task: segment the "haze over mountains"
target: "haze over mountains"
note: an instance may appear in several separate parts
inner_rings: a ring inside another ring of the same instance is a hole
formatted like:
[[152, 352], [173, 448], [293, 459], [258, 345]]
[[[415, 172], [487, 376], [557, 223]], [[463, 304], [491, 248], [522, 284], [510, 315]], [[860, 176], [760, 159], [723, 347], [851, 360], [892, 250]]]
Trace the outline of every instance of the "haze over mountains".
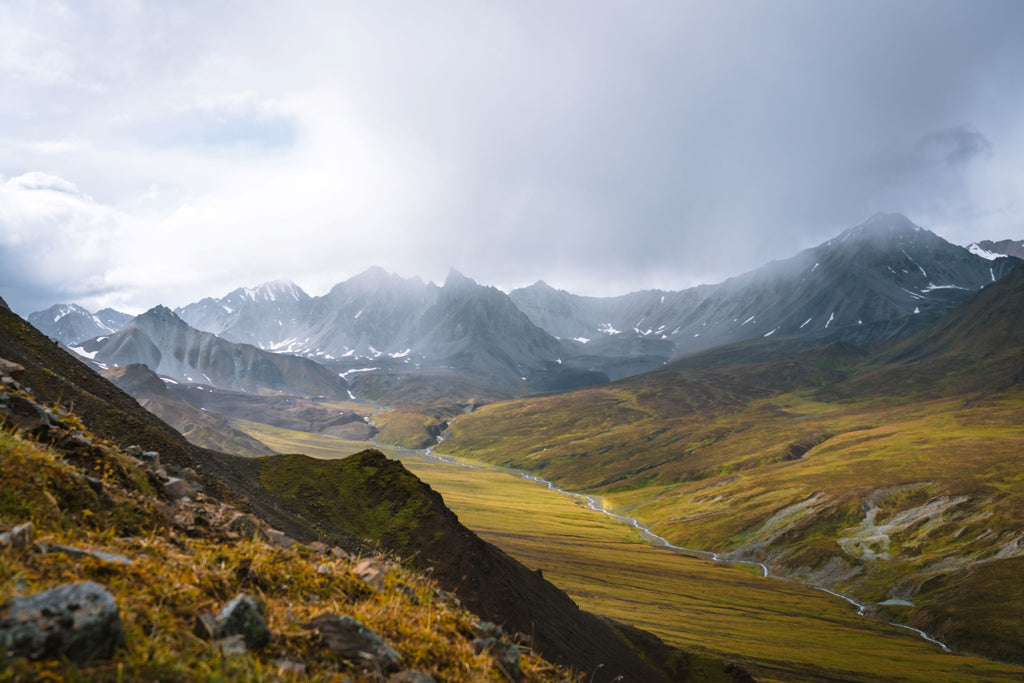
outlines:
[[[219, 299], [206, 298], [175, 310], [180, 322], [228, 342], [314, 359], [349, 381], [366, 380], [366, 376], [448, 373], [507, 394], [573, 389], [656, 369], [675, 356], [724, 344], [769, 337], [847, 340], [863, 343], [912, 334], [937, 319], [985, 285], [998, 280], [1023, 261], [999, 251], [1012, 252], [1020, 245], [1010, 240], [959, 248], [898, 214], [880, 214], [814, 248], [719, 283], [677, 291], [646, 290], [615, 297], [583, 297], [549, 287], [543, 281], [505, 294], [451, 271], [442, 286], [371, 269], [335, 286], [325, 296], [313, 297], [286, 280], [233, 291]], [[172, 337], [201, 338], [172, 321], [166, 308], [160, 315], [146, 314], [150, 339], [140, 339], [138, 331], [86, 347], [104, 364], [158, 363], [160, 373], [184, 381], [204, 383], [223, 388], [250, 390], [256, 384], [203, 371], [212, 356], [190, 356], [188, 362], [167, 346]], [[54, 308], [31, 315], [51, 335], [74, 347], [91, 331], [106, 336], [125, 322], [108, 311], [105, 318], [73, 307]], [[176, 332], [153, 332], [154, 317], [174, 326]], [[337, 386], [320, 392], [337, 393]]]

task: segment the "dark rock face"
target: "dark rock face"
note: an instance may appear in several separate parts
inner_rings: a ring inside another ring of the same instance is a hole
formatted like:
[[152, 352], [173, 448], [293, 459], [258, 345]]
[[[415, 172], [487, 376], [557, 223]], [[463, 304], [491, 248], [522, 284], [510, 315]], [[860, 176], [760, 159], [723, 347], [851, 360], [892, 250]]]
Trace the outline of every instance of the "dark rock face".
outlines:
[[24, 598], [15, 598], [0, 607], [0, 640], [9, 656], [37, 659], [65, 657], [77, 663], [110, 658], [122, 641], [122, 630], [119, 610], [112, 595], [103, 587], [93, 581], [63, 586]]

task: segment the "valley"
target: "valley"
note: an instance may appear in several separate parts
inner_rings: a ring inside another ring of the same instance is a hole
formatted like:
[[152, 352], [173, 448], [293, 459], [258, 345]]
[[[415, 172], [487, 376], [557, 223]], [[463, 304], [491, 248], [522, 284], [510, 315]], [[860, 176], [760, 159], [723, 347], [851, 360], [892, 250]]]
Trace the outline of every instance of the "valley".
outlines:
[[[1024, 667], [946, 652], [914, 634], [861, 615], [846, 601], [791, 581], [763, 577], [760, 568], [748, 566], [726, 567], [700, 558], [651, 546], [634, 528], [592, 510], [580, 501], [501, 468], [460, 458], [461, 465], [448, 464], [418, 452], [378, 445], [389, 457], [394, 457], [441, 494], [462, 522], [562, 588], [584, 608], [641, 627], [686, 650], [710, 653], [739, 662], [759, 680], [879, 680], [924, 681], [947, 680], [1015, 680], [1024, 673]], [[339, 458], [362, 449], [363, 444], [249, 423], [238, 426], [283, 453], [298, 450], [319, 458]]]

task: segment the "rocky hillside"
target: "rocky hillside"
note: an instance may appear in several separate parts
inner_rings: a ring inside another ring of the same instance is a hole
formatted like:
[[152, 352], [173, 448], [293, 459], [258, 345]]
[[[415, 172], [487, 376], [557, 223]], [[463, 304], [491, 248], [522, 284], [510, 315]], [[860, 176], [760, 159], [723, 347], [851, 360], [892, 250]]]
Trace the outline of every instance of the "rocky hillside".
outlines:
[[123, 450], [92, 435], [75, 415], [43, 408], [20, 385], [21, 367], [1, 360], [0, 410], [6, 430], [0, 432], [0, 634], [2, 667], [18, 681], [48, 677], [97, 680], [273, 679], [298, 676], [311, 680], [336, 680], [339, 675], [360, 680], [391, 681], [569, 680], [572, 674], [540, 659], [525, 638], [473, 616], [435, 583], [381, 556], [358, 557], [316, 542], [303, 547], [251, 515], [204, 495], [194, 471], [161, 464], [159, 454], [133, 447]]

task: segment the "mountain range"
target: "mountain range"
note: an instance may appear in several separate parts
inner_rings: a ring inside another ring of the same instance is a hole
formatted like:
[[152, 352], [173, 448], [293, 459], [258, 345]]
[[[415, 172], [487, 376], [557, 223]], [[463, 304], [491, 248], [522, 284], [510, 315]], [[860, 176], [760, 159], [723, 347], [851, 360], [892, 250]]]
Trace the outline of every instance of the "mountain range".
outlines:
[[[373, 268], [333, 287], [327, 294], [313, 298], [292, 282], [278, 281], [236, 290], [218, 299], [206, 298], [173, 311], [176, 316], [196, 330], [264, 351], [310, 358], [340, 374], [362, 398], [385, 399], [425, 375], [436, 385], [451, 385], [455, 393], [482, 393], [497, 397], [580, 388], [658, 368], [674, 357], [721, 345], [764, 338], [832, 339], [863, 343], [914, 334], [1022, 262], [1013, 241], [977, 243], [966, 249], [952, 244], [898, 214], [880, 214], [815, 247], [717, 284], [676, 291], [646, 290], [615, 297], [585, 297], [555, 289], [542, 282], [506, 294], [452, 271], [441, 286]], [[223, 388], [252, 390], [261, 383], [207, 370], [210, 358], [179, 358], [167, 344], [184, 336], [209, 346], [213, 340], [177, 326], [175, 332], [154, 333], [156, 319], [170, 322], [166, 308], [160, 313], [148, 312], [139, 324], [149, 332], [93, 342], [82, 349], [102, 363], [158, 363], [157, 372], [180, 381], [204, 383]], [[108, 310], [92, 315], [76, 306], [61, 306], [31, 315], [43, 331], [76, 348], [89, 336], [109, 336], [127, 324], [126, 316]], [[339, 388], [309, 388], [304, 395], [335, 394]]]

